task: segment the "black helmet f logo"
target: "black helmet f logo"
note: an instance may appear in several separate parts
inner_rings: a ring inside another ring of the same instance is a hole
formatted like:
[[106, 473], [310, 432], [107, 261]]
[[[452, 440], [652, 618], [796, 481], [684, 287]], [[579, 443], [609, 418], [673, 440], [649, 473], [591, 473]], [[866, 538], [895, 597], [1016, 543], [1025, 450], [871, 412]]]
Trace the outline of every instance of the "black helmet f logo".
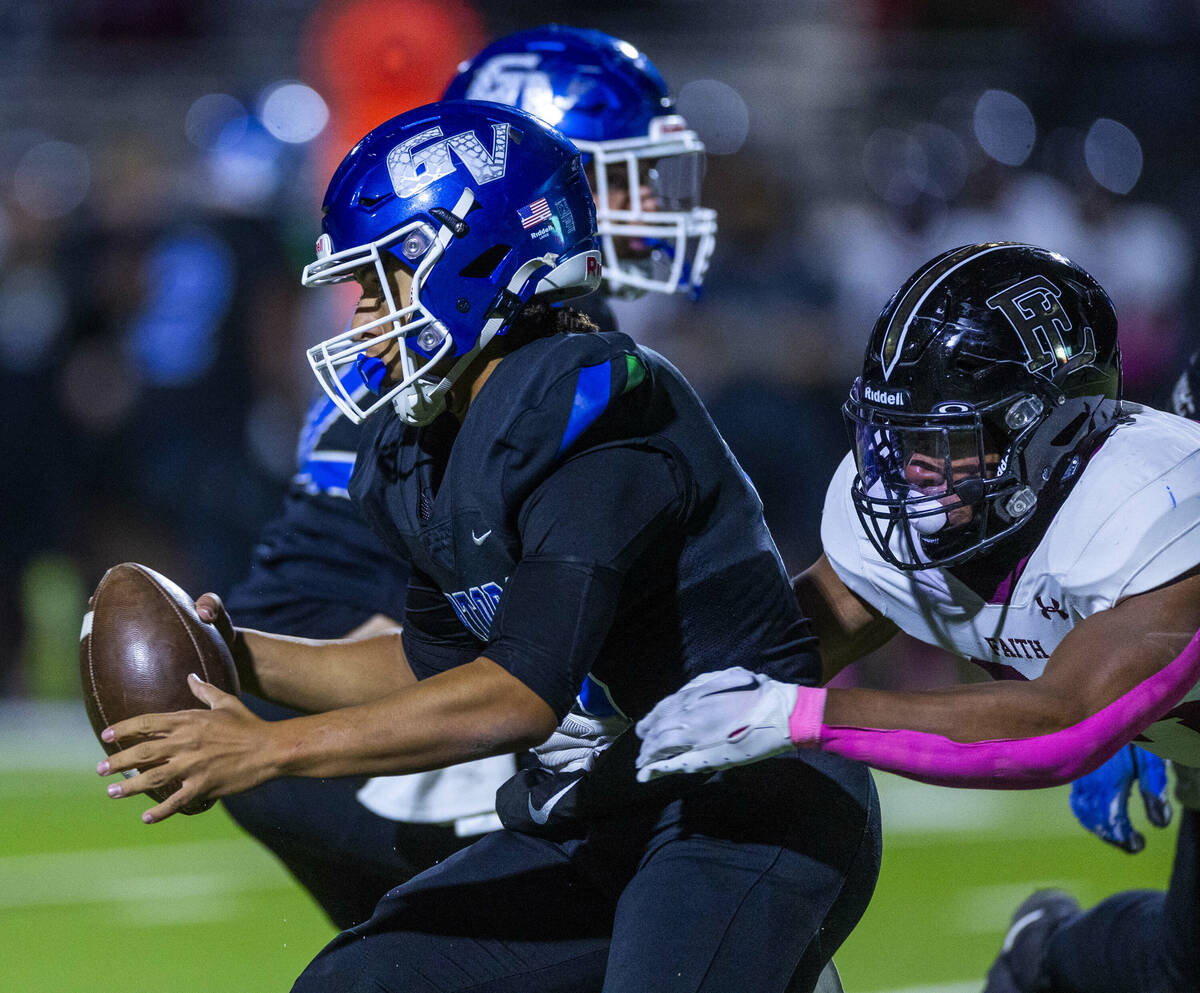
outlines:
[[1001, 311], [1017, 334], [1028, 358], [1026, 366], [1031, 373], [1049, 376], [1052, 367], [1064, 364], [1072, 355], [1072, 348], [1063, 336], [1072, 330], [1072, 323], [1060, 304], [1061, 290], [1042, 275], [1035, 275], [1021, 281], [991, 296], [986, 302], [989, 308]]

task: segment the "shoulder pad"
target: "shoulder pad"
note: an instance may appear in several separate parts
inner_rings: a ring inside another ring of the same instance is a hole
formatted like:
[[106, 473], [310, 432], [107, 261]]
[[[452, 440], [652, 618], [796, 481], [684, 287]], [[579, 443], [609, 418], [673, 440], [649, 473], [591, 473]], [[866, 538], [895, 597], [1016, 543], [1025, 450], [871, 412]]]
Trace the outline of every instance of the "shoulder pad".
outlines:
[[1167, 583], [1200, 564], [1200, 425], [1160, 411], [1132, 405], [1132, 420], [1117, 427], [1090, 461], [1079, 483], [1055, 516], [1047, 535], [1047, 561], [1058, 576], [1062, 588], [1079, 599], [1081, 608], [1089, 613], [1111, 607], [1122, 599]]
[[501, 419], [508, 418], [526, 450], [530, 444], [560, 457], [570, 450], [589, 427], [596, 423], [618, 398], [642, 385], [649, 376], [649, 358], [628, 336], [619, 333], [592, 333], [556, 336], [530, 343], [508, 357], [492, 376], [502, 378], [491, 395], [505, 405], [505, 413], [496, 412]]

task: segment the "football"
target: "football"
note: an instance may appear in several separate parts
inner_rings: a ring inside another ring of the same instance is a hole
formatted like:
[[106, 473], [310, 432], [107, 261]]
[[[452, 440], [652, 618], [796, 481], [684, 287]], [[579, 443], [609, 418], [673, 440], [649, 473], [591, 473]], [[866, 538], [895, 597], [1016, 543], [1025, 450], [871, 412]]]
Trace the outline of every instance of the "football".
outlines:
[[[220, 689], [236, 695], [239, 691], [235, 667], [230, 651], [214, 626], [199, 620], [192, 597], [168, 578], [138, 563], [123, 563], [108, 569], [97, 587], [83, 622], [80, 647], [80, 671], [86, 709], [95, 735], [116, 722], [145, 713], [160, 713], [204, 707], [188, 688], [187, 675], [192, 672]], [[177, 782], [148, 793], [160, 803], [178, 788]], [[119, 741], [101, 743], [109, 755], [132, 743]], [[184, 807], [183, 813], [196, 814], [212, 806], [212, 801]]]

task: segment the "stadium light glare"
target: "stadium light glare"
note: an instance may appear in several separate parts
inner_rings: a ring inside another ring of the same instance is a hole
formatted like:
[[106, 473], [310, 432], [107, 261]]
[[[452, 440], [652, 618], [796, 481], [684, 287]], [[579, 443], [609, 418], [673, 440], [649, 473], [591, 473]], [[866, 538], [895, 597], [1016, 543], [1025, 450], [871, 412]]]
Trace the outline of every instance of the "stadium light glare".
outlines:
[[1090, 127], [1084, 140], [1084, 157], [1088, 170], [1097, 183], [1114, 193], [1122, 195], [1129, 193], [1139, 180], [1143, 165], [1143, 154], [1139, 140], [1131, 129], [1117, 121], [1106, 118], [1098, 118]]
[[1001, 90], [986, 90], [976, 102], [973, 117], [974, 134], [981, 147], [989, 156], [1005, 165], [1020, 166], [1030, 157], [1036, 138], [1036, 125], [1031, 109], [1017, 95]]
[[329, 119], [329, 110], [325, 101], [317, 91], [304, 83], [286, 81], [273, 84], [264, 90], [258, 101], [258, 114], [263, 125], [274, 138], [289, 144], [304, 144], [316, 138], [324, 129]]

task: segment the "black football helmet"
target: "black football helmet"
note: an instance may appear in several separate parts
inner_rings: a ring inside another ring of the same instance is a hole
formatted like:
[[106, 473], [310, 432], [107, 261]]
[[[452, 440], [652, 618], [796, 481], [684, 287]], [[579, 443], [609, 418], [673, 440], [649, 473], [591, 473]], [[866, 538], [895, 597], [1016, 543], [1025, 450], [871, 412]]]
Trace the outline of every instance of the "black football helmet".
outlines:
[[850, 430], [857, 470], [851, 497], [867, 536], [885, 559], [905, 571], [957, 564], [991, 547], [1030, 521], [1040, 501], [1044, 508], [1061, 503], [1089, 456], [1121, 415], [1121, 379], [1116, 317], [1108, 295], [1088, 273], [1059, 254], [1025, 244], [993, 243], [960, 247], [939, 256], [917, 270], [885, 307], [872, 331], [863, 368], [843, 409]]

